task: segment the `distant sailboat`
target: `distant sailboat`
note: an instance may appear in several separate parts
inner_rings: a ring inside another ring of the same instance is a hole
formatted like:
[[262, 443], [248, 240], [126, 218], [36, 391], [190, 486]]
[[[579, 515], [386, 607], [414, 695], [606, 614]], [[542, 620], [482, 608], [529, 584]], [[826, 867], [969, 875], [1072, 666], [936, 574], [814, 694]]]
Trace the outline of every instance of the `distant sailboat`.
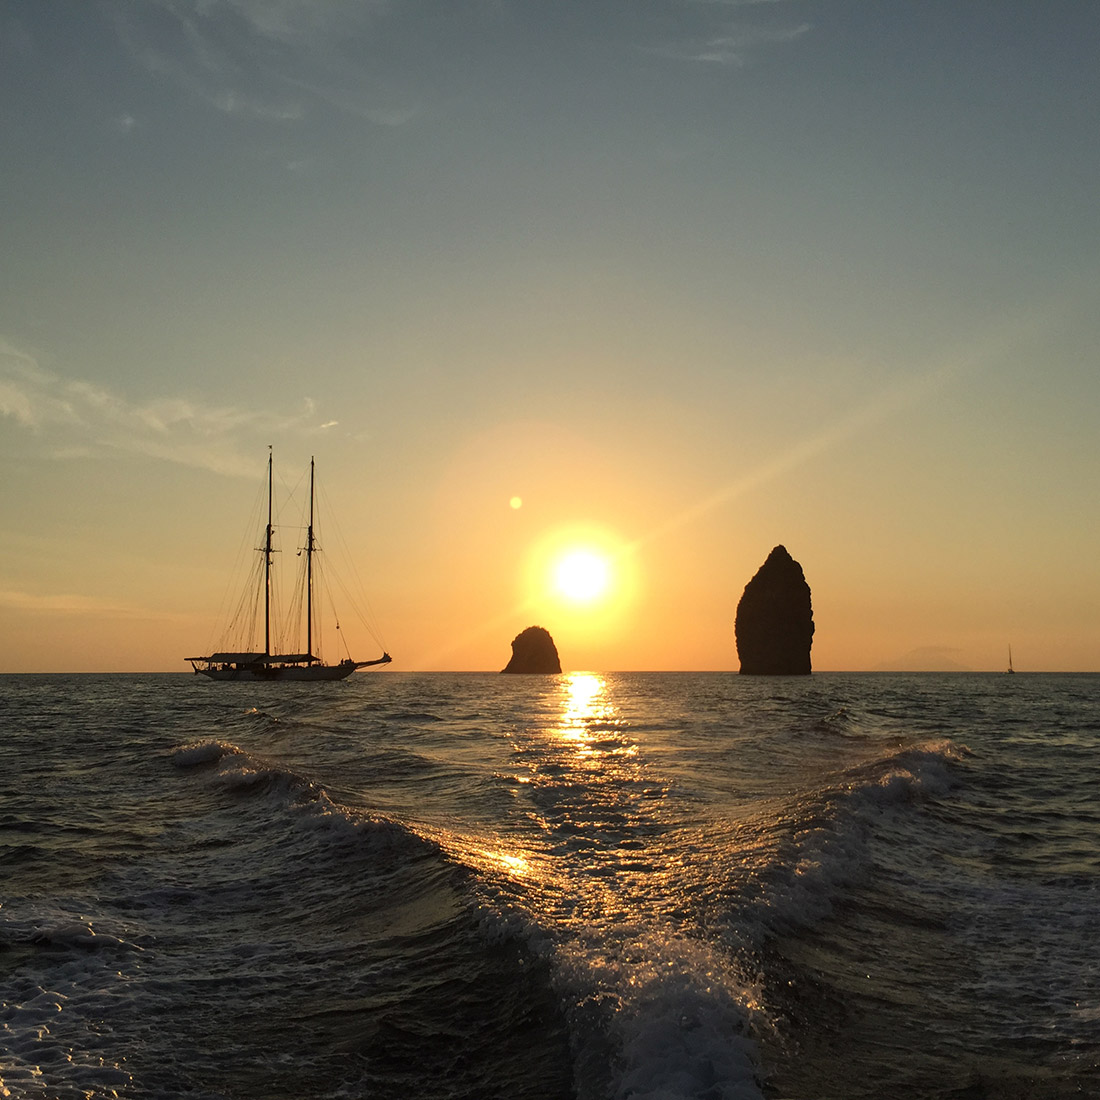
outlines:
[[[344, 679], [357, 669], [389, 663], [392, 657], [384, 651], [380, 658], [366, 661], [355, 661], [349, 655], [335, 664], [327, 664], [314, 654], [315, 585], [314, 556], [319, 552], [314, 529], [314, 463], [311, 457], [309, 491], [309, 518], [304, 548], [299, 553], [305, 555], [305, 603], [306, 643], [304, 652], [278, 653], [272, 639], [272, 578], [273, 532], [272, 456], [269, 452], [267, 476], [267, 518], [262, 547], [258, 548], [263, 557], [263, 567], [259, 574], [260, 594], [263, 598], [263, 651], [255, 649], [215, 652], [207, 656], [187, 658], [196, 673], [214, 680], [330, 681]], [[255, 598], [246, 594], [237, 615]]]
[[1012, 659], [1012, 655], [1011, 646], [1008, 646], [1008, 666], [1006, 672], [1008, 674], [1014, 674], [1015, 672], [1013, 665]]

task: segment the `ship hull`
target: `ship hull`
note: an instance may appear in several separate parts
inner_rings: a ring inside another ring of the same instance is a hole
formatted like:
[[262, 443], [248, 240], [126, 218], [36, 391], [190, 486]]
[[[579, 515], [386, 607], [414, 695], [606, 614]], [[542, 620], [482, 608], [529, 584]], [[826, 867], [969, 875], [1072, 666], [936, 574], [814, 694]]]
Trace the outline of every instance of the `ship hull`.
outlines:
[[260, 681], [313, 682], [342, 680], [354, 672], [357, 666], [355, 662], [348, 661], [337, 665], [326, 665], [243, 668], [195, 668], [196, 673], [217, 681]]

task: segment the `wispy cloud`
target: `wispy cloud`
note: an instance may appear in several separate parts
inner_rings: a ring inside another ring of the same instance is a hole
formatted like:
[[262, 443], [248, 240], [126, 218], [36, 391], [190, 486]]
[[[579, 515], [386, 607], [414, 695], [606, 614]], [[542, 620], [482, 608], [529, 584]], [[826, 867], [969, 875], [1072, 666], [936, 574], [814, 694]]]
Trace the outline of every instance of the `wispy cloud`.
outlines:
[[401, 125], [416, 113], [408, 104], [396, 101], [362, 59], [368, 52], [351, 46], [369, 43], [374, 22], [392, 6], [385, 0], [150, 0], [143, 6], [114, 1], [111, 11], [121, 40], [144, 70], [181, 88], [194, 99], [225, 115], [284, 123], [306, 119], [311, 106], [322, 103], [385, 126]]
[[[778, 11], [788, 0], [679, 0], [681, 12], [691, 12], [696, 28], [681, 33], [648, 51], [656, 55], [679, 61], [730, 66], [744, 66], [753, 53], [767, 47], [785, 44], [801, 38], [813, 30], [810, 23], [785, 21], [777, 14], [762, 15], [765, 7]], [[760, 9], [760, 15], [751, 19], [751, 9]]]
[[321, 422], [312, 399], [304, 399], [298, 410], [290, 413], [207, 405], [179, 396], [158, 397], [140, 404], [91, 381], [64, 378], [41, 368], [33, 355], [0, 338], [0, 416], [27, 432], [51, 458], [62, 459], [117, 452], [131, 453], [233, 476], [251, 476], [255, 459], [246, 457], [247, 450], [278, 435], [307, 435], [331, 426], [334, 422]]
[[105, 614], [131, 618], [146, 617], [149, 613], [141, 609], [94, 597], [65, 593], [37, 594], [16, 590], [0, 590], [0, 606], [13, 610], [54, 613], [67, 615], [82, 614], [101, 616]]
[[790, 42], [802, 37], [812, 29], [811, 24], [803, 23], [795, 26], [780, 28], [743, 27], [725, 29], [722, 33], [718, 33], [694, 40], [688, 40], [656, 48], [650, 52], [672, 59], [690, 62], [736, 66], [744, 65], [750, 53], [763, 47]]
[[[280, 90], [258, 88], [248, 72], [247, 56], [239, 57], [239, 50], [220, 43], [203, 25], [200, 4], [159, 0], [142, 10], [120, 5], [112, 10], [121, 41], [141, 67], [155, 76], [173, 83], [196, 100], [224, 114], [281, 122], [303, 118], [306, 112], [300, 101]], [[150, 17], [158, 8], [175, 33], [154, 37], [148, 24]]]
[[384, 106], [376, 102], [352, 81], [346, 81], [341, 85], [326, 86], [316, 82], [287, 77], [286, 82], [306, 93], [311, 97], [339, 110], [344, 113], [363, 118], [379, 126], [394, 128], [403, 126], [417, 115], [417, 109], [410, 105], [396, 106]]

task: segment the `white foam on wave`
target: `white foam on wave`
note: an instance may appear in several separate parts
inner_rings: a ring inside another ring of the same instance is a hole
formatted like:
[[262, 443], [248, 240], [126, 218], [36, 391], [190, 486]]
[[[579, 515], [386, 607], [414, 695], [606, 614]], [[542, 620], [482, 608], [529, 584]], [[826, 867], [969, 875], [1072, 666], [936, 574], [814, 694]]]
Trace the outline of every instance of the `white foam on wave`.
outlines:
[[609, 1095], [621, 1100], [761, 1100], [752, 1027], [767, 1026], [756, 987], [713, 947], [700, 941], [649, 932], [636, 938], [616, 939], [598, 946], [578, 943], [558, 947], [558, 984], [576, 1006], [569, 1015], [580, 1099]]
[[764, 1004], [761, 978], [745, 970], [722, 942], [687, 936], [663, 924], [551, 925], [498, 898], [481, 912], [481, 932], [489, 942], [522, 938], [536, 955], [548, 960], [569, 1030], [576, 1100], [762, 1100], [756, 1039], [775, 1030]]
[[219, 785], [232, 789], [247, 789], [270, 783], [284, 792], [311, 793], [315, 786], [308, 780], [276, 764], [260, 758], [233, 744], [218, 740], [204, 740], [179, 747], [172, 753], [176, 766], [189, 768], [212, 764], [217, 765], [214, 771], [215, 780]]
[[969, 751], [945, 738], [902, 747], [882, 758], [855, 770], [852, 792], [879, 806], [947, 793], [954, 781], [948, 765], [962, 760], [970, 755]]
[[423, 830], [423, 834], [410, 826], [377, 813], [353, 809], [333, 800], [324, 790], [316, 789], [314, 797], [298, 806], [302, 814], [301, 821], [306, 828], [331, 836], [339, 840], [354, 840], [357, 844], [369, 839], [372, 851], [398, 849], [406, 846], [439, 852], [442, 847]]
[[727, 854], [732, 879], [759, 878], [764, 888], [751, 891], [751, 917], [741, 927], [755, 949], [767, 933], [812, 926], [831, 915], [835, 899], [870, 873], [873, 858], [870, 840], [879, 828], [899, 815], [914, 812], [923, 801], [945, 794], [954, 784], [951, 765], [970, 754], [947, 739], [903, 746], [870, 757], [828, 776], [786, 805], [772, 799], [753, 816], [743, 819], [735, 844]]
[[190, 768], [214, 764], [213, 781], [215, 785], [235, 792], [262, 791], [271, 795], [285, 811], [293, 814], [296, 822], [308, 831], [319, 831], [342, 840], [353, 839], [361, 842], [366, 838], [389, 847], [406, 843], [438, 849], [438, 845], [409, 826], [376, 813], [370, 813], [345, 806], [333, 799], [324, 788], [306, 777], [266, 760], [230, 743], [217, 740], [209, 740], [187, 744], [175, 750], [173, 758], [177, 766]]

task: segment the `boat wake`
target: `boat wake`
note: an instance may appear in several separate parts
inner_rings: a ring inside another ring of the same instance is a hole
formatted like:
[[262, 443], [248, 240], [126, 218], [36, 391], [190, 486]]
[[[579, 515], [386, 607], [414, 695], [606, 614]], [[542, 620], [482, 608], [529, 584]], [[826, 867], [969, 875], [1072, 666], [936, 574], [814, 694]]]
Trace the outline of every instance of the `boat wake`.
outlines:
[[[1095, 1083], [1093, 989], [1086, 931], [1096, 898], [1092, 682], [1036, 688], [1038, 702], [1021, 718], [1019, 683], [1001, 706], [1001, 684], [960, 697], [956, 681], [846, 678], [775, 684], [716, 676], [584, 675], [545, 679], [396, 675], [332, 692], [230, 689], [196, 699], [190, 678], [101, 679], [62, 694], [44, 680], [20, 687], [0, 774], [9, 785], [0, 937], [7, 990], [0, 1011], [0, 1095], [55, 1100], [90, 1096], [380, 1100], [421, 1094], [448, 1100], [759, 1100], [763, 1096], [847, 1100], [980, 1094], [1047, 1100]], [[39, 716], [50, 707], [66, 734], [43, 739]], [[160, 726], [145, 719], [160, 698]]]

